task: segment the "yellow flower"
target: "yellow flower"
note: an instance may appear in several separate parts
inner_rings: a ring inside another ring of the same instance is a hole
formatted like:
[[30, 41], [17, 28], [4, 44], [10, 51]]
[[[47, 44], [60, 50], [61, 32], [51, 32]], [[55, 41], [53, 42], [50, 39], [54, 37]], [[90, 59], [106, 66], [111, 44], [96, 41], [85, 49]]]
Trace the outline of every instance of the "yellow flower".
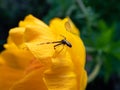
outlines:
[[20, 21], [19, 26], [10, 30], [7, 42], [8, 43], [3, 46], [6, 48], [0, 55], [0, 89], [3, 90], [56, 90], [85, 90], [85, 89], [87, 82], [87, 75], [85, 69], [84, 70], [85, 64], [85, 49], [82, 41], [79, 36], [79, 31], [68, 17], [62, 20], [58, 18], [55, 18], [51, 21], [49, 26], [43, 23], [43, 22], [31, 15], [28, 15], [25, 19], [24, 21]]

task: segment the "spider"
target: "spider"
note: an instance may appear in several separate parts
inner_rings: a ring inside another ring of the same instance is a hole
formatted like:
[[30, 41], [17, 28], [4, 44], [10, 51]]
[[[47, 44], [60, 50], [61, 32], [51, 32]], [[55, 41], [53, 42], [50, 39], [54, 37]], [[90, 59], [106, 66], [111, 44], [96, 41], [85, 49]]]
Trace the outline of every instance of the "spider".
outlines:
[[53, 44], [57, 43], [58, 44], [54, 45], [54, 49], [56, 49], [56, 47], [63, 44], [64, 45], [66, 45], [71, 48], [72, 46], [72, 45], [68, 40], [67, 42], [66, 38], [67, 37], [61, 36], [65, 38], [63, 39], [58, 41], [48, 42], [44, 43], [40, 43], [40, 45], [45, 44]]

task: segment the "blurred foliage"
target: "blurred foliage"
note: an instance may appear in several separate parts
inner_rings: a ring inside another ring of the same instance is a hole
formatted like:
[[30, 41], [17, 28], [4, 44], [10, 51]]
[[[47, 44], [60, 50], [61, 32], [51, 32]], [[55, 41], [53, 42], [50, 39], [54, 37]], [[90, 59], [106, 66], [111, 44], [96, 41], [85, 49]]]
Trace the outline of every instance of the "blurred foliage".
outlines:
[[[92, 78], [90, 82], [92, 83], [96, 76], [96, 80], [97, 79], [102, 77], [104, 83], [104, 80], [107, 84], [109, 80], [110, 81], [112, 77], [115, 78], [115, 77], [120, 78], [120, 36], [119, 38], [120, 32], [120, 17], [119, 19], [120, 13], [120, 1], [118, 0], [82, 0], [84, 1], [78, 0], [29, 0], [0, 0], [0, 13], [1, 11], [0, 18], [0, 50], [3, 50], [2, 46], [6, 41], [7, 36], [8, 34], [8, 30], [13, 27], [17, 26], [18, 22], [23, 19], [26, 15], [31, 13], [32, 14], [37, 17], [43, 20], [44, 20], [47, 24], [51, 18], [58, 17], [63, 18], [67, 16], [69, 16], [80, 30], [81, 36], [83, 40], [86, 47], [87, 53], [87, 64], [86, 68], [88, 72], [89, 76], [93, 77]], [[119, 88], [115, 89], [116, 90], [120, 90], [120, 86]], [[117, 87], [119, 86], [115, 86], [113, 87]], [[120, 84], [120, 79], [119, 82]], [[96, 89], [99, 90], [101, 89]]]

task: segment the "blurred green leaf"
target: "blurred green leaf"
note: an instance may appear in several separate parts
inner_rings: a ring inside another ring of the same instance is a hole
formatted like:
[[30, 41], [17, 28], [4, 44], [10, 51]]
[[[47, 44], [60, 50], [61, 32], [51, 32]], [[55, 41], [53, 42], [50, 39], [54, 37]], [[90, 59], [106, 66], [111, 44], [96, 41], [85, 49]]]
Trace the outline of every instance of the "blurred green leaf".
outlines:
[[108, 51], [120, 60], [120, 41], [116, 42], [113, 42], [110, 48], [110, 51]]
[[94, 43], [96, 43], [96, 47], [99, 49], [101, 49], [106, 52], [108, 51], [110, 46], [113, 41], [113, 39], [115, 28], [114, 23], [111, 27], [107, 26], [107, 24], [102, 20], [101, 19], [98, 23], [98, 29], [101, 31], [97, 34], [96, 38], [96, 42]]
[[104, 20], [99, 20], [98, 22], [98, 26], [99, 30], [104, 31], [108, 29], [108, 27], [105, 22]]

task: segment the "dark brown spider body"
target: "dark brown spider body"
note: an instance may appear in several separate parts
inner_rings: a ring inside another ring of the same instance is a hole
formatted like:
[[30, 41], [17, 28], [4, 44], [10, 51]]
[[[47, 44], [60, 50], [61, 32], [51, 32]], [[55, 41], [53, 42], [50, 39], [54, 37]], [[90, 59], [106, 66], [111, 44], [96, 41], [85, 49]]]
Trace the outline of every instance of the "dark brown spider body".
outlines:
[[63, 39], [62, 41], [61, 39], [61, 44], [67, 45], [67, 46], [71, 48], [72, 46], [72, 44], [65, 39]]

